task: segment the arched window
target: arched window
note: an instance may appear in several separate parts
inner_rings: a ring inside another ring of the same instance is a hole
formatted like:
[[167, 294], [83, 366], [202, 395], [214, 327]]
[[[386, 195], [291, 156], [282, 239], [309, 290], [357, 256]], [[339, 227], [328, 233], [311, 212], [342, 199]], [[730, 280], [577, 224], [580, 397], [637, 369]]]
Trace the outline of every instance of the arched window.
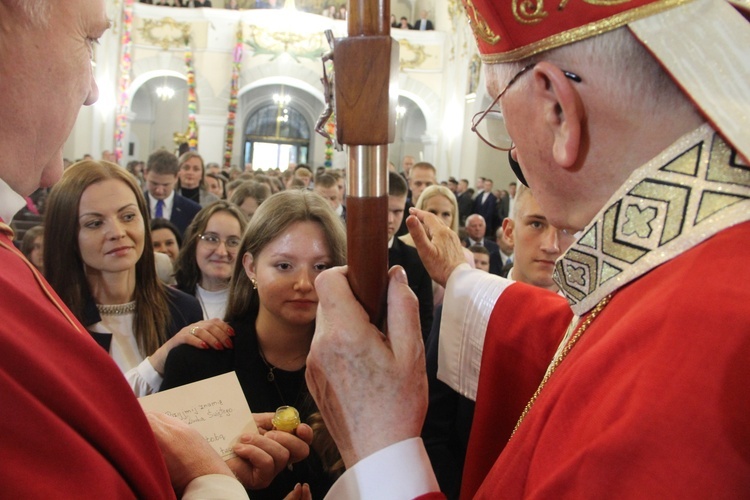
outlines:
[[297, 163], [307, 163], [310, 138], [310, 127], [301, 113], [289, 105], [290, 96], [277, 93], [274, 97], [275, 103], [260, 108], [249, 117], [245, 130], [245, 147], [244, 151], [245, 163], [252, 163], [254, 169], [266, 170], [276, 168], [283, 170], [292, 162]]

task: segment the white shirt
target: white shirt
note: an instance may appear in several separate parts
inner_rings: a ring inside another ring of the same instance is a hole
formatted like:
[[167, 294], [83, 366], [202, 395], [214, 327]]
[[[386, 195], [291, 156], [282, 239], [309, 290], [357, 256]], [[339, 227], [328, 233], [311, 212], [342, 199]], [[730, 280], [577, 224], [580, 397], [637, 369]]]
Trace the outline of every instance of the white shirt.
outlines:
[[135, 312], [127, 314], [115, 315], [101, 315], [101, 321], [89, 327], [91, 331], [99, 333], [112, 333], [112, 340], [110, 346], [110, 356], [120, 369], [128, 382], [136, 397], [140, 397], [157, 392], [161, 385], [163, 378], [153, 367], [147, 357], [145, 359], [140, 353], [134, 333], [133, 323]]
[[224, 319], [227, 304], [229, 295], [229, 287], [218, 291], [210, 291], [203, 289], [200, 285], [196, 285], [196, 297], [199, 301], [203, 312], [203, 316], [205, 320], [216, 318], [219, 319]]
[[5, 223], [10, 224], [13, 216], [25, 206], [26, 202], [25, 198], [13, 190], [4, 180], [0, 179], [0, 218], [2, 218]]

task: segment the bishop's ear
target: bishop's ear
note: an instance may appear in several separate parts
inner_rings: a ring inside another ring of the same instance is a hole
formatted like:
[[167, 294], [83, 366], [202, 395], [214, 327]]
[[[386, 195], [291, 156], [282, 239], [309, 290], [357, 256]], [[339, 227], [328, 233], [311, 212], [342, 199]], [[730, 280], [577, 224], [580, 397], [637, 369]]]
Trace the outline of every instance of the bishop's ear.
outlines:
[[578, 157], [581, 141], [581, 134], [585, 112], [582, 101], [576, 86], [580, 85], [581, 79], [576, 75], [568, 73], [551, 63], [544, 61], [537, 63], [533, 70], [535, 99], [539, 99], [546, 125], [552, 133], [553, 141], [553, 154], [555, 162], [562, 167], [567, 168], [574, 166]]

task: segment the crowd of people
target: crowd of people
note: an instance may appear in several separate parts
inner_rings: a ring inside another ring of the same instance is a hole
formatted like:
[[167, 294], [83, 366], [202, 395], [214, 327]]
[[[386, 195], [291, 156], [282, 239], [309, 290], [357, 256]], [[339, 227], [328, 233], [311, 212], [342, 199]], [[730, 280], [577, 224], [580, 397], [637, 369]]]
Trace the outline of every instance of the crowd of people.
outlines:
[[[98, 94], [85, 48], [109, 27], [103, 2], [0, 2], [0, 12], [18, 48], [0, 44], [1, 150], [7, 160], [0, 168], [0, 277], [4, 292], [0, 361], [1, 420], [6, 424], [0, 490], [11, 497], [322, 498], [518, 498], [527, 496], [738, 497], [750, 490], [750, 407], [744, 389], [750, 345], [743, 252], [750, 237], [750, 184], [747, 177], [750, 138], [742, 124], [750, 109], [749, 62], [735, 39], [750, 40], [749, 21], [723, 0], [696, 0], [675, 6], [664, 0], [644, 0], [651, 8], [574, 6], [528, 37], [505, 36], [529, 25], [497, 21], [501, 3], [477, 3], [468, 13], [476, 29], [504, 34], [493, 43], [478, 37], [491, 89], [505, 116], [514, 145], [487, 144], [509, 153], [519, 183], [497, 191], [491, 178], [438, 180], [435, 165], [407, 156], [388, 174], [388, 223], [389, 271], [387, 343], [354, 297], [347, 281], [345, 175], [335, 169], [293, 165], [283, 172], [224, 169], [193, 152], [154, 151], [146, 161], [119, 166], [110, 151], [69, 164], [60, 153], [81, 104], [94, 104]], [[136, 397], [235, 371], [260, 433], [243, 435], [233, 447], [236, 457], [224, 462], [195, 430], [162, 414], [142, 412]], [[271, 417], [279, 406], [297, 407], [303, 422], [291, 433], [275, 430]], [[6, 221], [30, 212], [44, 221], [17, 237]], [[718, 78], [692, 82], [688, 76], [707, 60], [716, 61]], [[37, 94], [66, 86], [69, 102], [41, 103]], [[59, 34], [73, 21], [87, 34], [85, 41]], [[590, 38], [580, 19], [599, 25], [603, 34]], [[54, 121], [42, 137], [36, 129], [43, 116]], [[45, 48], [32, 41], [53, 36], [61, 42]], [[561, 31], [575, 36], [551, 48]], [[629, 26], [612, 26], [612, 15]]]

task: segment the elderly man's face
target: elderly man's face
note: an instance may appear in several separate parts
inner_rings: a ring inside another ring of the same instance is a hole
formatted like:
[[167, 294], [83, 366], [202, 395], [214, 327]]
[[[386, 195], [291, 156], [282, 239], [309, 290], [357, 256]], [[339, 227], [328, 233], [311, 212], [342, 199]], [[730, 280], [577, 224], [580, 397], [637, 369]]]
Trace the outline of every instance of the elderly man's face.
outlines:
[[[0, 171], [0, 176], [14, 191], [26, 196], [38, 188], [50, 186], [61, 177], [63, 169], [62, 149], [75, 123], [81, 106], [93, 104], [99, 97], [91, 63], [95, 43], [109, 27], [104, 1], [98, 0], [66, 0], [62, 1], [49, 1], [49, 18], [46, 23], [39, 19], [30, 20], [18, 2], [2, 2], [3, 32], [2, 36], [4, 43], [0, 44], [0, 95], [4, 96], [0, 115], [0, 149], [4, 156]], [[44, 96], [56, 96], [50, 100]]]
[[467, 232], [473, 241], [479, 241], [483, 239], [485, 234], [486, 228], [486, 224], [484, 220], [481, 216], [476, 216], [474, 217], [470, 217], [467, 219], [466, 228]]

